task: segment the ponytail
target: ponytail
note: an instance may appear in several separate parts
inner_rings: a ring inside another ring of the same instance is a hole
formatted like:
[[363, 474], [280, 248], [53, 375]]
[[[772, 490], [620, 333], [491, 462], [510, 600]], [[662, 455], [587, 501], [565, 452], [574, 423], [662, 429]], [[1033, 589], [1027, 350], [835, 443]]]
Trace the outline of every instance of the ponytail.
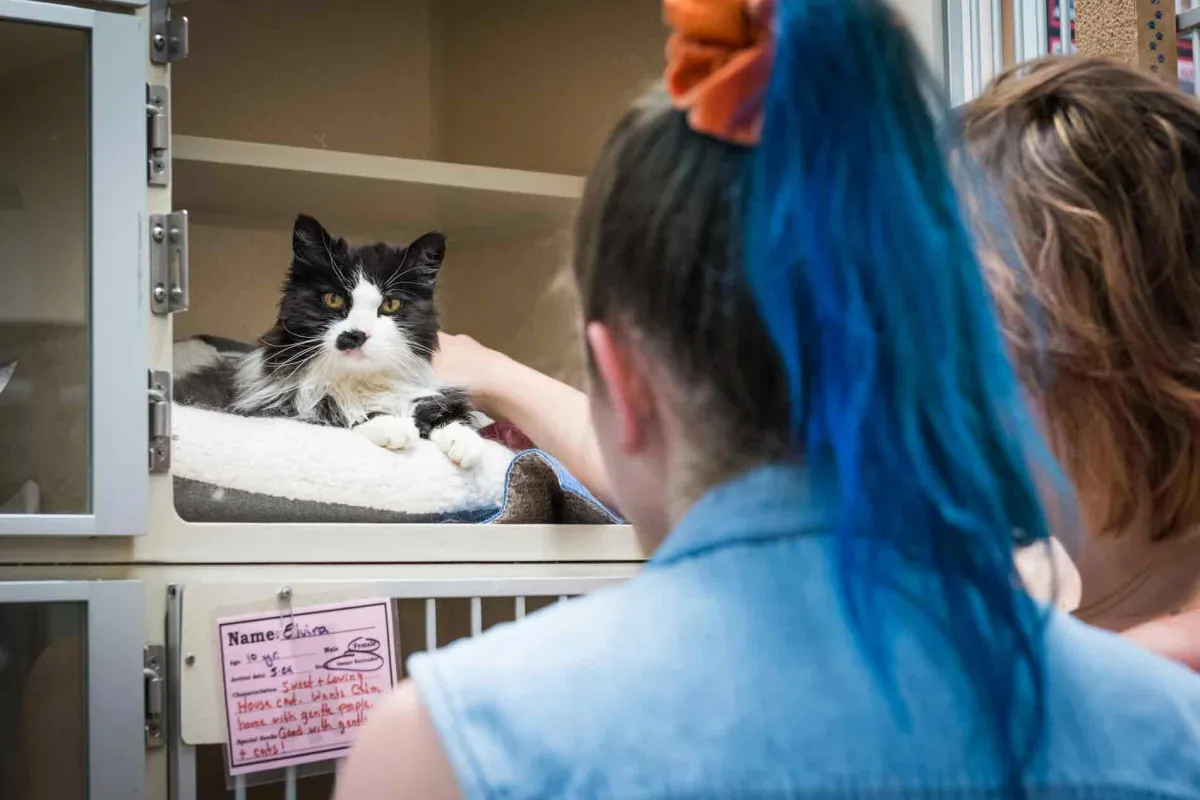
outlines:
[[1014, 795], [1021, 795], [1021, 775], [1039, 745], [1044, 718], [1043, 613], [1016, 585], [1013, 548], [1048, 538], [1047, 527], [1031, 471], [1034, 465], [1057, 474], [1026, 413], [1014, 373], [1006, 357], [973, 243], [947, 169], [948, 114], [912, 37], [881, 0], [777, 0], [774, 66], [766, 94], [761, 142], [754, 155], [746, 221], [748, 279], [758, 310], [781, 359], [789, 388], [791, 432], [816, 484], [827, 488], [838, 504], [837, 554], [841, 594], [865, 656], [898, 704], [885, 641], [871, 620], [884, 609], [887, 559], [902, 558], [927, 580], [919, 594], [944, 630], [970, 678], [1005, 772], [998, 777]]

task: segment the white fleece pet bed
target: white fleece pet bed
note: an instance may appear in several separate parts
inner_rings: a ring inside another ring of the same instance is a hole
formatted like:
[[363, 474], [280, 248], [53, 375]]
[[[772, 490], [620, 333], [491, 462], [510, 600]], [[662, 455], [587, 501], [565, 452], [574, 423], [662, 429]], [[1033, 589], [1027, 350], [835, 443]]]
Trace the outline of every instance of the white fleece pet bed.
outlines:
[[[366, 522], [479, 521], [497, 510], [503, 498], [506, 474], [514, 453], [495, 441], [484, 441], [481, 458], [469, 469], [459, 468], [434, 443], [421, 439], [402, 452], [377, 446], [353, 430], [313, 425], [285, 419], [248, 417], [175, 404], [172, 409], [172, 469], [175, 479], [175, 505], [182, 518], [196, 522]], [[216, 349], [202, 343], [182, 343], [176, 347], [176, 372], [188, 373], [216, 355]]]
[[[455, 466], [435, 444], [421, 439], [403, 451], [392, 451], [375, 445], [354, 431], [273, 418], [253, 418], [175, 405], [172, 414], [172, 465], [176, 478], [208, 485], [213, 507], [230, 500], [247, 512], [245, 494], [386, 512], [378, 517], [381, 522], [394, 514], [428, 516], [500, 507], [506, 472], [514, 454], [497, 442], [485, 442], [482, 458], [469, 470]], [[313, 510], [302, 504], [296, 507], [301, 519], [311, 519]]]

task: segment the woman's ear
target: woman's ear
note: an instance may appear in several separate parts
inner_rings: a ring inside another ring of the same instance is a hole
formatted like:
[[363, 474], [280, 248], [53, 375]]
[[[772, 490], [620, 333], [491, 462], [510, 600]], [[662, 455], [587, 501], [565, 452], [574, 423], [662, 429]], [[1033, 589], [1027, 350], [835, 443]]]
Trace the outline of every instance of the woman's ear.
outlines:
[[607, 323], [592, 322], [587, 325], [586, 334], [598, 381], [603, 390], [615, 422], [619, 449], [630, 456], [645, 449], [655, 411], [652, 388], [645, 370], [645, 361], [625, 337], [621, 336]]

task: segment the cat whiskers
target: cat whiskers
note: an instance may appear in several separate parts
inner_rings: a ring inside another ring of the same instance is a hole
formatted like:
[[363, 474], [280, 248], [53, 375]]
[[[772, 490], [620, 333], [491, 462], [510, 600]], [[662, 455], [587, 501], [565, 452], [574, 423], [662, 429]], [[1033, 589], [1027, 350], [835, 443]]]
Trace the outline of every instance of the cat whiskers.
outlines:
[[280, 353], [299, 348], [322, 344], [323, 340], [321, 337], [313, 337], [284, 346], [278, 347], [264, 343], [264, 347], [274, 353]]
[[[423, 345], [411, 340], [411, 338], [409, 338], [407, 344], [408, 349], [415, 353], [431, 357], [435, 354], [435, 350], [427, 346]], [[402, 329], [402, 331], [407, 337], [409, 333], [407, 330]]]
[[381, 359], [389, 364], [400, 374], [411, 380], [428, 375], [430, 368], [430, 364], [428, 360], [421, 357], [415, 348], [420, 347], [409, 340], [404, 342], [398, 342], [389, 346], [380, 345], [378, 354]]
[[[289, 354], [282, 362], [277, 362], [269, 358], [265, 361], [273, 370], [278, 371], [287, 370], [293, 374], [303, 368], [311, 361], [322, 353], [322, 342], [318, 339], [315, 343], [311, 343], [298, 352]], [[301, 345], [293, 345], [277, 352], [281, 353], [285, 350], [300, 346]]]
[[[415, 265], [396, 272], [384, 283], [383, 288], [384, 292], [389, 289], [401, 278], [410, 273], [421, 269], [421, 265]], [[408, 281], [401, 284], [415, 287], [423, 285], [420, 281]]]
[[[272, 354], [279, 353], [283, 353], [298, 348], [302, 348], [321, 345], [324, 340], [322, 336], [314, 336], [299, 338], [299, 341], [283, 346], [276, 346], [263, 341], [262, 344], [264, 350]], [[283, 329], [294, 336], [298, 336], [285, 327]]]

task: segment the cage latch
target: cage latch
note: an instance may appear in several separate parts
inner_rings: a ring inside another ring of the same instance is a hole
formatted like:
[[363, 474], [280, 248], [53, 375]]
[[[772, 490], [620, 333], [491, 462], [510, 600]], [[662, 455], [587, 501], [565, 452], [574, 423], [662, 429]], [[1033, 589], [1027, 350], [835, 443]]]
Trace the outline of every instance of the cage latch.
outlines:
[[152, 186], [168, 186], [170, 181], [170, 149], [171, 145], [170, 132], [169, 91], [167, 86], [147, 84], [146, 92], [147, 140], [147, 183]]
[[145, 711], [144, 732], [145, 745], [147, 749], [156, 749], [165, 746], [165, 675], [165, 647], [161, 645], [148, 645], [144, 647], [143, 677], [144, 683], [144, 707]]
[[187, 311], [189, 301], [188, 211], [179, 211], [168, 214], [150, 214], [150, 270], [151, 310], [156, 316]]
[[149, 374], [148, 400], [149, 420], [149, 472], [154, 473], [164, 473], [169, 470], [171, 451], [171, 433], [170, 414], [172, 394], [171, 374], [163, 370], [151, 370]]
[[163, 65], [187, 58], [189, 50], [189, 26], [187, 17], [177, 16], [171, 7], [182, 0], [150, 0], [150, 55], [152, 63]]

